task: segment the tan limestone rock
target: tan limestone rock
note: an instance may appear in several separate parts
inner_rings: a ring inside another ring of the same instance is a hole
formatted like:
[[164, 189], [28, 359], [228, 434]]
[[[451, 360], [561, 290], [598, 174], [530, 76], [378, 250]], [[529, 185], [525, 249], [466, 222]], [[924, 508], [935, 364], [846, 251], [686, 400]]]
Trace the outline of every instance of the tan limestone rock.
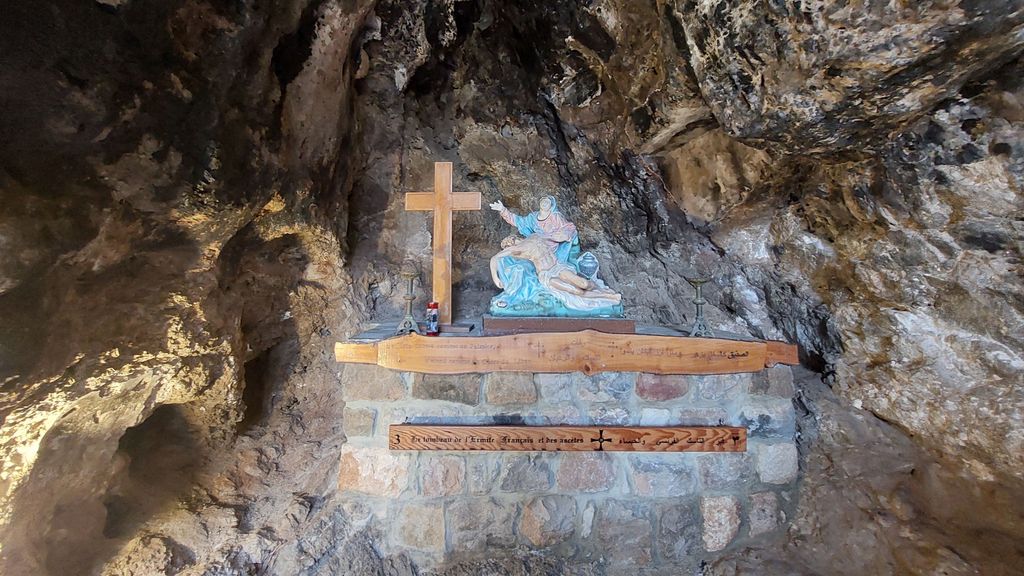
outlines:
[[346, 407], [344, 410], [344, 425], [345, 431], [348, 436], [371, 436], [373, 432], [374, 422], [376, 417], [376, 413], [373, 409], [351, 408]]
[[500, 372], [487, 375], [485, 397], [487, 403], [495, 405], [516, 405], [531, 404], [537, 401], [537, 392], [532, 373], [523, 373]]
[[461, 493], [463, 490], [466, 467], [464, 460], [460, 456], [446, 455], [444, 456], [429, 456], [420, 462], [420, 491], [423, 496], [446, 496]]
[[408, 483], [409, 456], [402, 454], [395, 455], [382, 448], [375, 448], [354, 447], [348, 444], [342, 447], [338, 485], [340, 492], [351, 491], [380, 496], [397, 496], [405, 489]]
[[615, 465], [610, 456], [602, 453], [563, 453], [557, 476], [557, 485], [560, 490], [567, 492], [584, 492], [589, 493], [606, 491], [612, 488], [615, 482]]
[[372, 401], [387, 401], [400, 400], [406, 396], [406, 386], [399, 372], [373, 365], [347, 364], [344, 370], [344, 384], [342, 390], [342, 398], [347, 401], [367, 400]]
[[395, 540], [401, 546], [429, 552], [443, 552], [445, 548], [445, 531], [444, 510], [442, 504], [418, 503], [409, 503], [402, 507], [400, 515], [394, 519], [395, 525]]
[[716, 552], [725, 549], [736, 536], [740, 523], [739, 504], [736, 498], [732, 496], [719, 496], [717, 497], [706, 497], [701, 500], [701, 511], [703, 518], [703, 539], [706, 550], [710, 552]]
[[570, 538], [574, 531], [574, 521], [576, 510], [575, 500], [571, 497], [551, 495], [532, 499], [524, 505], [519, 522], [519, 532], [532, 546], [540, 548], [547, 547]]
[[769, 484], [785, 484], [796, 480], [799, 467], [799, 457], [796, 445], [792, 443], [782, 443], [778, 444], [764, 444], [758, 445], [756, 453], [756, 465], [758, 474], [762, 482]]

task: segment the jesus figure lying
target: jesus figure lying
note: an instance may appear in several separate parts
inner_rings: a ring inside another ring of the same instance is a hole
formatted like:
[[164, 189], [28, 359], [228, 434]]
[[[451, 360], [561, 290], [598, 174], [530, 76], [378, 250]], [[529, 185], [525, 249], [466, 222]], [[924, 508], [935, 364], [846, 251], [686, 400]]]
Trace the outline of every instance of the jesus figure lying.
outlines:
[[498, 288], [505, 288], [498, 275], [498, 268], [501, 258], [508, 256], [528, 260], [534, 265], [541, 283], [551, 290], [567, 292], [581, 297], [594, 298], [606, 298], [616, 303], [621, 302], [621, 296], [608, 288], [601, 288], [595, 282], [577, 274], [573, 268], [557, 260], [547, 241], [536, 234], [524, 239], [513, 233], [501, 242], [503, 250], [494, 255], [489, 263], [493, 281]]

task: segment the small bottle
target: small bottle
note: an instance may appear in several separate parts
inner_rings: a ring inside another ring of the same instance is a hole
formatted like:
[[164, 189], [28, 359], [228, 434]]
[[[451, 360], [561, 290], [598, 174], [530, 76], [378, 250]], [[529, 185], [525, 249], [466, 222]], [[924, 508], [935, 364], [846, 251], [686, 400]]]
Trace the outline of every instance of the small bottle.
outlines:
[[439, 306], [437, 302], [430, 302], [427, 306], [427, 317], [426, 336], [437, 336], [439, 333], [439, 325], [438, 321], [439, 315]]

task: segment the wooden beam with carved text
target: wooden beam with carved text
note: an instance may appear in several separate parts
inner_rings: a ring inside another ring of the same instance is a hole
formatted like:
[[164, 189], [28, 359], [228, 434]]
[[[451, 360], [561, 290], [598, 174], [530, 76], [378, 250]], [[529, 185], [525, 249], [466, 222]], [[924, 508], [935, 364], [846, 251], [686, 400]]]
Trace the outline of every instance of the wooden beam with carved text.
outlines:
[[643, 452], [746, 452], [747, 430], [741, 427], [610, 427], [586, 426], [471, 426], [447, 425], [415, 425], [403, 424], [389, 426], [389, 449], [395, 450], [510, 451], [620, 451]]
[[429, 337], [412, 334], [372, 343], [337, 343], [334, 348], [338, 362], [375, 364], [395, 370], [434, 374], [456, 374], [482, 372], [581, 372], [588, 375], [607, 371], [642, 372], [657, 374], [719, 374], [755, 372], [777, 364], [798, 365], [797, 346], [778, 342], [751, 341], [630, 334], [612, 334], [587, 330], [567, 333], [531, 333], [502, 336], [466, 337]]

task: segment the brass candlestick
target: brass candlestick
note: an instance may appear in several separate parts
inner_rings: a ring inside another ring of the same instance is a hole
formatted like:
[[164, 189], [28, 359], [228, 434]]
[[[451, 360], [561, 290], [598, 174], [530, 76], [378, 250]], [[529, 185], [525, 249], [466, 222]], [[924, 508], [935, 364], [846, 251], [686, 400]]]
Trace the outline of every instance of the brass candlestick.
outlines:
[[703, 307], [707, 302], [702, 293], [702, 286], [711, 280], [706, 278], [688, 278], [687, 276], [686, 280], [695, 290], [695, 298], [692, 300], [696, 307], [696, 315], [694, 323], [690, 333], [690, 337], [702, 337], [713, 338], [714, 335], [707, 325], [704, 316]]
[[406, 302], [406, 307], [405, 316], [397, 328], [396, 335], [402, 335], [412, 333], [422, 334], [418, 324], [412, 314], [412, 306], [415, 299], [414, 290], [415, 279], [419, 275], [413, 266], [408, 264], [400, 271], [400, 276], [407, 281], [407, 290], [405, 296], [403, 297]]

